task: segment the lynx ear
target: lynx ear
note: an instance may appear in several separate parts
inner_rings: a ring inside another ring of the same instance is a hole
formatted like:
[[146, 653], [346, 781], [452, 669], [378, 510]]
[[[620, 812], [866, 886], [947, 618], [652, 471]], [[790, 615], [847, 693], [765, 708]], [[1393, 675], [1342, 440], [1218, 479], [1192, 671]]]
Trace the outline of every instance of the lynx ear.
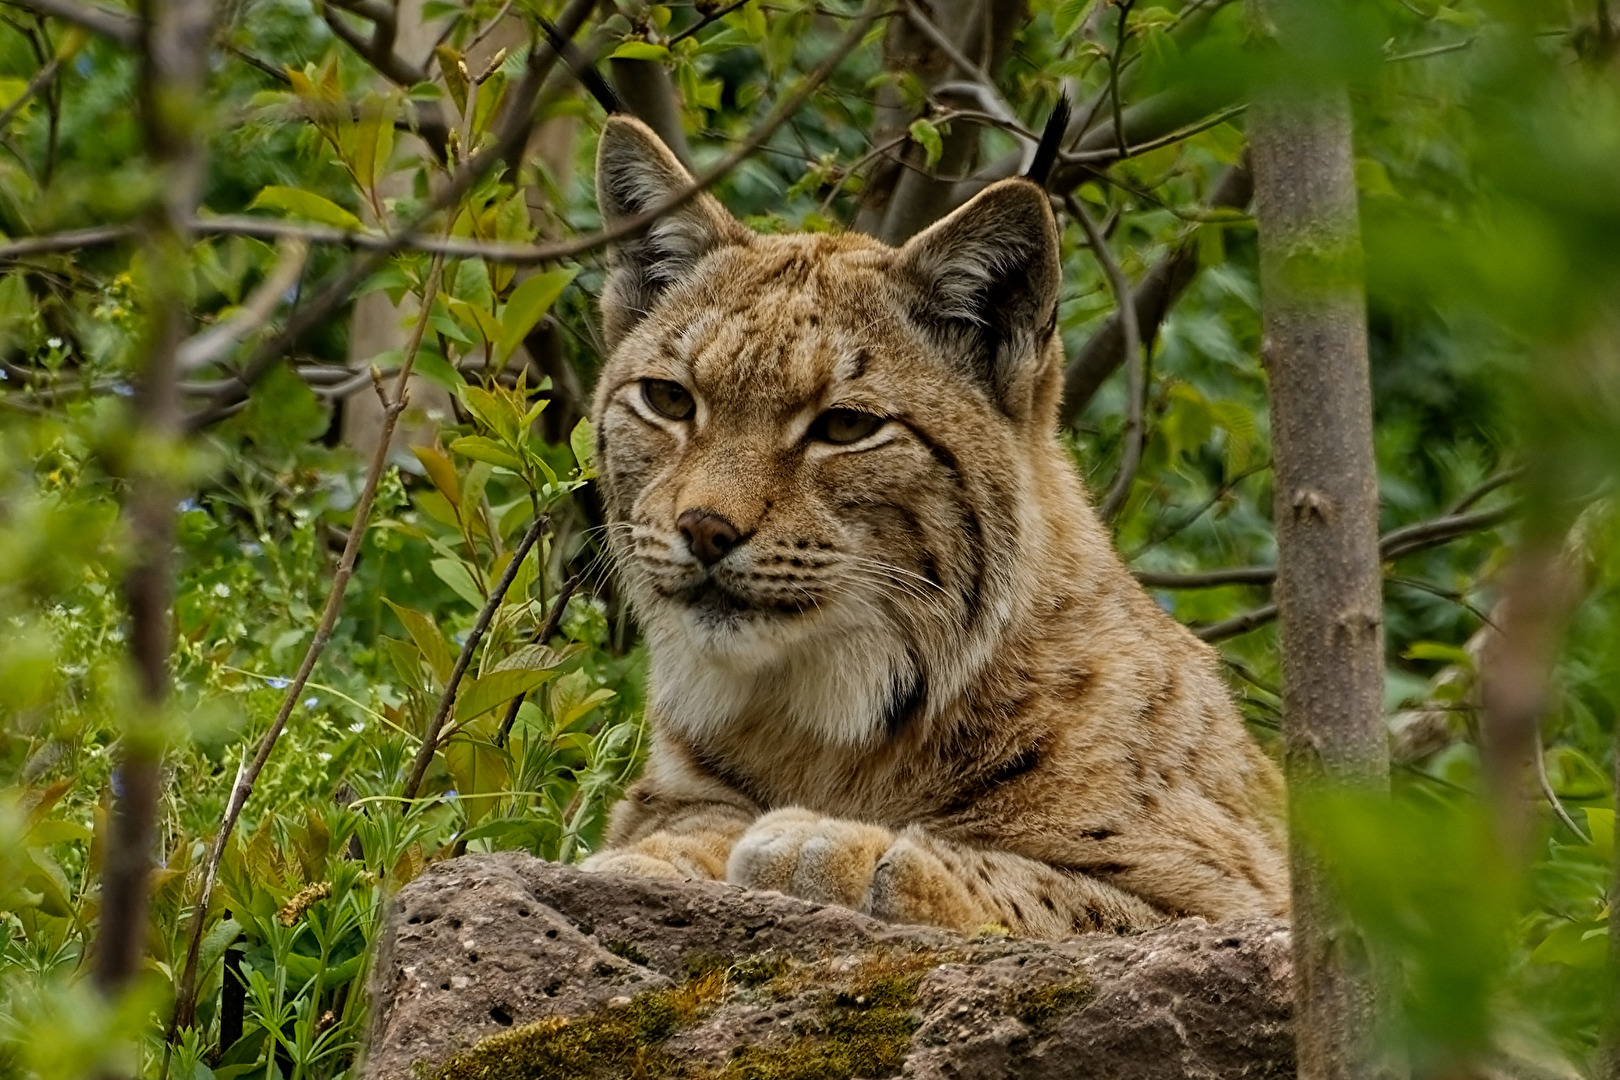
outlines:
[[[643, 233], [618, 242], [601, 300], [606, 338], [611, 348], [649, 311], [660, 293], [691, 270], [704, 255], [726, 244], [745, 243], [750, 235], [712, 196], [701, 192], [651, 223]], [[596, 181], [598, 202], [604, 225], [609, 227], [647, 212], [691, 185], [694, 179], [650, 128], [635, 119], [616, 115], [608, 119], [598, 144]]]
[[1017, 179], [997, 183], [906, 244], [899, 252], [898, 270], [903, 286], [909, 290], [911, 316], [936, 342], [951, 363], [982, 381], [1000, 407], [1015, 419], [1026, 419], [1032, 408], [1047, 343], [1055, 329], [1061, 271], [1057, 227], [1044, 191], [1033, 183]]

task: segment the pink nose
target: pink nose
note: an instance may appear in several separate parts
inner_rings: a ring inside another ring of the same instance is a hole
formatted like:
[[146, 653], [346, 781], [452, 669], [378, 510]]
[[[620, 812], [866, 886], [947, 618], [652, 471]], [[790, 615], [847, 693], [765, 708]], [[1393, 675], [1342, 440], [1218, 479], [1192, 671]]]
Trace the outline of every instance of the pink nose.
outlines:
[[713, 565], [741, 542], [743, 538], [736, 527], [725, 517], [707, 510], [693, 508], [685, 511], [677, 518], [677, 528], [685, 538], [689, 549], [705, 566]]

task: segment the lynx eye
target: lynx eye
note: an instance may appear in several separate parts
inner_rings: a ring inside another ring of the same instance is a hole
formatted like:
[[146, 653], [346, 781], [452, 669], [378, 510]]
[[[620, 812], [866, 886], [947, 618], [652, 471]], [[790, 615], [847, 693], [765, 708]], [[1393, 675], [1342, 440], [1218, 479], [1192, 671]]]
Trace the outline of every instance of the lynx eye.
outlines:
[[691, 394], [678, 383], [665, 380], [643, 379], [641, 383], [642, 395], [649, 407], [662, 416], [674, 420], [684, 420], [690, 418], [695, 410], [695, 402]]
[[872, 434], [886, 422], [885, 418], [874, 414], [850, 409], [835, 408], [827, 411], [817, 418], [811, 429], [811, 435], [815, 438], [837, 445], [852, 444]]

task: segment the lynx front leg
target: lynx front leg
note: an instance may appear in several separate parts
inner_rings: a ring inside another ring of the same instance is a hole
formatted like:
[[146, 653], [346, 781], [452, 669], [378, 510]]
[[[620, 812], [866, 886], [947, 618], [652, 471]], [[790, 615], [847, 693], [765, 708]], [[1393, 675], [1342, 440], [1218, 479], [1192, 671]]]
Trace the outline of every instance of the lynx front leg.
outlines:
[[897, 834], [889, 829], [794, 808], [763, 815], [734, 845], [727, 869], [727, 881], [749, 888], [773, 889], [818, 902], [842, 904], [893, 922], [929, 924], [969, 932], [997, 923], [1021, 935], [1055, 938], [1090, 930], [1140, 928], [1165, 922], [1165, 916], [1145, 902], [1101, 882], [1010, 853], [960, 844], [913, 826]]
[[1143, 929], [1169, 921], [1165, 914], [1139, 898], [1096, 879], [1008, 852], [962, 844], [912, 826], [900, 833], [875, 866], [868, 911], [878, 917], [897, 922], [923, 922], [966, 930], [999, 923], [1018, 935], [1042, 938], [1063, 938], [1079, 932]]
[[603, 850], [585, 860], [581, 868], [590, 871], [685, 879], [724, 879], [732, 847], [748, 828], [749, 818], [735, 807], [727, 805], [707, 805], [687, 808], [683, 812], [663, 818], [656, 827], [628, 843]]

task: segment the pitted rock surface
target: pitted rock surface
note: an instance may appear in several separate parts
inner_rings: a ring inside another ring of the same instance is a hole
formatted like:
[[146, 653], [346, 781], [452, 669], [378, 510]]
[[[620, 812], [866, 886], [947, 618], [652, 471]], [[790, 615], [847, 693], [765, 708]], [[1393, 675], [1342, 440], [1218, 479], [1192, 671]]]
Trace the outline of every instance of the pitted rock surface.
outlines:
[[1287, 924], [1261, 918], [1212, 925], [1196, 918], [1133, 937], [1091, 935], [1057, 943], [960, 936], [929, 928], [888, 925], [847, 909], [719, 884], [590, 874], [516, 853], [463, 857], [433, 866], [395, 897], [373, 977], [373, 1021], [363, 1073], [368, 1080], [420, 1080], [480, 1041], [547, 1018], [577, 1020], [620, 1008], [648, 992], [671, 990], [701, 971], [765, 961], [796, 972], [775, 995], [724, 989], [692, 1023], [658, 1041], [657, 1057], [673, 1075], [716, 1076], [738, 1055], [783, 1046], [817, 1018], [839, 973], [907, 957], [914, 994], [904, 1005], [912, 1028], [898, 1075], [926, 1080], [988, 1080], [999, 1077], [1134, 1080], [1293, 1077]]

